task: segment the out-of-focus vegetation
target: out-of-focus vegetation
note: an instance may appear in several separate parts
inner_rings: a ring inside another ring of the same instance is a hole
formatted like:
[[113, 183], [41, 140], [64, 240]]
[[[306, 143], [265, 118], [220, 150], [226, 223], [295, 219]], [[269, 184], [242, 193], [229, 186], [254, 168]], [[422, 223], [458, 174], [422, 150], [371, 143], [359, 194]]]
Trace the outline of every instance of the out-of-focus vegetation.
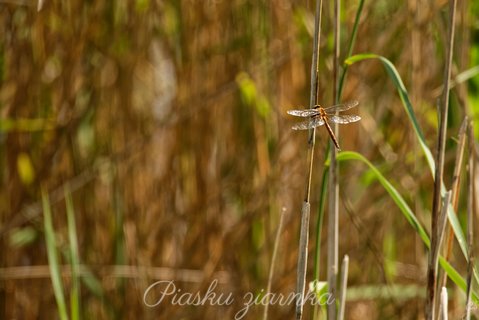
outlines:
[[[289, 130], [294, 120], [285, 115], [288, 108], [308, 105], [314, 1], [285, 1], [223, 0], [45, 1], [39, 12], [34, 1], [0, 1], [0, 230], [0, 319], [53, 319], [58, 317], [112, 319], [231, 319], [244, 305], [247, 292], [260, 296], [266, 290], [275, 234], [282, 211], [285, 217], [270, 291], [287, 295], [295, 290], [300, 211], [307, 168], [307, 133]], [[357, 161], [340, 162], [340, 254], [350, 257], [346, 319], [414, 319], [423, 317], [427, 258], [427, 249], [394, 200], [376, 180], [376, 172]], [[355, 151], [375, 166], [404, 199], [422, 225], [429, 229], [432, 199], [433, 177], [394, 83], [379, 60], [366, 60], [349, 65], [341, 99], [359, 101], [360, 122], [340, 128], [341, 149]], [[383, 0], [364, 2], [354, 53], [375, 53], [391, 61], [403, 81], [429, 150], [436, 151], [438, 123], [436, 107], [443, 81], [447, 19], [447, 0], [398, 2]], [[452, 90], [450, 101], [444, 185], [450, 188], [457, 144], [456, 137], [465, 114], [477, 121], [479, 108], [479, 1], [458, 1]], [[217, 293], [234, 294], [232, 305], [179, 306], [167, 298], [157, 307], [148, 307], [143, 300], [146, 289], [158, 280], [173, 280], [180, 292], [205, 293], [213, 280], [218, 280]], [[326, 2], [323, 12], [319, 89], [323, 105], [332, 104], [332, 10]], [[322, 127], [318, 132], [312, 192], [313, 214], [318, 206], [327, 135]], [[342, 58], [349, 39], [358, 1], [342, 1], [341, 26]], [[464, 293], [449, 281], [451, 319], [463, 317]], [[456, 242], [449, 262], [465, 278], [468, 263]], [[295, 306], [274, 304], [269, 307], [269, 319], [291, 319]], [[466, 229], [466, 171], [461, 176], [458, 217]], [[262, 315], [263, 306], [253, 306], [244, 319], [256, 319]], [[321, 248], [321, 265], [325, 266], [326, 248]], [[313, 266], [311, 262], [307, 280], [312, 280]], [[309, 250], [316, 250], [312, 235]], [[319, 281], [327, 276], [322, 266]], [[311, 215], [313, 227], [318, 215]], [[304, 308], [308, 318], [312, 307]]]

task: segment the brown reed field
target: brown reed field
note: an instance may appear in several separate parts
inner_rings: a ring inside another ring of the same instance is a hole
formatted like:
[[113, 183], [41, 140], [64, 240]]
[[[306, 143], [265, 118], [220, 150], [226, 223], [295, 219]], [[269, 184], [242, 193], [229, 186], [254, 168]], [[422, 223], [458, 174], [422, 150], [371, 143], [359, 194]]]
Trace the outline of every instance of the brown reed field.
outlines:
[[[479, 319], [479, 271], [477, 266], [479, 186], [478, 155], [479, 117], [479, 2], [475, 0], [340, 1], [286, 0], [146, 0], [118, 1], [0, 0], [0, 271], [0, 319], [448, 319]], [[336, 151], [324, 126], [305, 132], [290, 129], [299, 119], [286, 114], [288, 110], [327, 106], [354, 100], [360, 105], [344, 114], [361, 116], [360, 121], [340, 126], [336, 134], [342, 151]], [[302, 292], [309, 295], [301, 309], [295, 305]]]

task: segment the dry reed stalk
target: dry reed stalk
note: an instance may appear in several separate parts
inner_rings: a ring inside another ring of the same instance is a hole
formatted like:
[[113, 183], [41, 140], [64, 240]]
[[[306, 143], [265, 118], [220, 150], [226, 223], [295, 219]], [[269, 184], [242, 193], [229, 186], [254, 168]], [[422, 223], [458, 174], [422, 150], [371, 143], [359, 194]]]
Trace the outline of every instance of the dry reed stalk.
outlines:
[[[280, 240], [280, 236], [283, 228], [284, 222], [285, 211], [281, 210], [280, 218], [279, 222], [274, 243], [273, 252], [271, 260], [271, 263], [269, 271], [267, 287], [266, 294], [270, 293], [271, 289], [274, 272], [275, 265], [277, 260], [277, 253]], [[263, 316], [263, 319], [266, 320], [268, 316], [269, 303], [269, 299], [266, 300]]]
[[[328, 265], [327, 269], [328, 291], [333, 301], [336, 301], [337, 293], [338, 254], [339, 211], [338, 213], [339, 197], [338, 172], [338, 167], [336, 161], [337, 151], [332, 141], [330, 141], [331, 161], [329, 171], [329, 199], [328, 222]], [[339, 65], [340, 43], [340, 4], [339, 0], [334, 0], [334, 53], [333, 76], [333, 94], [334, 102], [338, 103], [338, 81]], [[327, 318], [331, 320], [336, 319], [336, 303], [330, 303], [327, 308]], [[338, 124], [334, 124], [334, 133], [338, 138]]]
[[442, 287], [441, 291], [441, 295], [439, 312], [439, 319], [442, 320], [447, 320], [448, 318], [448, 295], [446, 287]]
[[[308, 251], [309, 231], [310, 207], [310, 197], [314, 156], [315, 134], [315, 128], [313, 128], [308, 139], [309, 170], [308, 174], [305, 199], [302, 206], [301, 215], [301, 222], [300, 237], [297, 268], [296, 305], [296, 319], [302, 319], [304, 294], [306, 283], [306, 278]], [[318, 98], [319, 50], [320, 43], [321, 25], [322, 0], [317, 0], [316, 4], [315, 19], [315, 27], [313, 43], [313, 53], [311, 71], [310, 108], [317, 104]]]
[[[443, 239], [444, 235], [445, 228], [447, 221], [447, 214], [449, 206], [451, 201], [452, 195], [452, 191], [447, 191], [443, 198], [442, 208], [438, 220], [438, 227], [436, 231], [437, 243], [437, 249], [431, 252], [431, 257], [430, 257], [435, 274], [437, 276], [438, 263], [439, 259], [439, 254]], [[433, 303], [432, 307], [434, 310], [437, 306]]]
[[466, 311], [465, 320], [471, 319], [471, 309], [472, 305], [471, 301], [472, 289], [472, 283], [474, 263], [473, 246], [473, 219], [475, 206], [474, 199], [475, 192], [474, 183], [475, 171], [474, 160], [475, 162], [474, 153], [474, 131], [472, 123], [471, 121], [468, 127], [468, 146], [469, 150], [468, 169], [468, 186], [467, 209], [467, 231], [468, 253], [467, 278], [466, 307]]
[[349, 263], [349, 256], [345, 255], [342, 262], [341, 271], [340, 286], [339, 303], [338, 320], [342, 320], [344, 319], [345, 311], [346, 300], [347, 284], [348, 277]]
[[[468, 119], [465, 117], [459, 131], [458, 137], [459, 139], [458, 147], [456, 151], [456, 158], [453, 176], [452, 185], [452, 194], [451, 198], [453, 207], [455, 212], [457, 212], [458, 206], [459, 193], [460, 183], [460, 174], [462, 170], [467, 129]], [[445, 259], [449, 261], [450, 255], [452, 250], [453, 238], [453, 229], [451, 225], [449, 225], [447, 235], [446, 250], [444, 255]], [[445, 287], [447, 280], [447, 274], [443, 273], [442, 279], [440, 283], [440, 287]]]
[[437, 275], [437, 262], [435, 265], [433, 257], [436, 255], [439, 248], [438, 243], [438, 218], [440, 209], [441, 189], [443, 181], [445, 150], [447, 126], [447, 120], [449, 101], [450, 80], [451, 74], [452, 59], [454, 43], [454, 34], [455, 16], [457, 0], [450, 0], [448, 35], [447, 47], [448, 45], [446, 65], [444, 73], [444, 87], [441, 101], [440, 116], [440, 122], [436, 160], [435, 180], [433, 202], [431, 216], [431, 243], [428, 267], [427, 284], [427, 291], [425, 309], [426, 320], [431, 320], [435, 319], [435, 303]]

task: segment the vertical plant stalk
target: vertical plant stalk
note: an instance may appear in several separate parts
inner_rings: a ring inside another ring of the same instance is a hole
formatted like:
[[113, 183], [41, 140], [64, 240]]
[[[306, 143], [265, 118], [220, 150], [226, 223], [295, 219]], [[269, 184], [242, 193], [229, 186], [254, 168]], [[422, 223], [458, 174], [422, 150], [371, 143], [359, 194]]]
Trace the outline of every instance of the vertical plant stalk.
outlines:
[[475, 169], [474, 162], [474, 131], [471, 122], [468, 128], [468, 146], [469, 150], [468, 169], [468, 186], [467, 209], [467, 231], [468, 253], [467, 280], [466, 305], [466, 313], [465, 320], [471, 320], [471, 310], [472, 304], [471, 300], [472, 290], [472, 284], [474, 263], [473, 246], [473, 220], [475, 204], [474, 201], [474, 197], [475, 193], [474, 186]]
[[[467, 133], [468, 118], [465, 117], [459, 131], [458, 138], [459, 142], [457, 148], [456, 155], [456, 159], [453, 176], [452, 183], [452, 197], [451, 195], [453, 209], [457, 214], [458, 205], [460, 182], [460, 178], [464, 156], [465, 145]], [[448, 233], [447, 231], [446, 249], [444, 257], [448, 262], [452, 251], [453, 240], [454, 238], [452, 225], [449, 224]], [[444, 272], [440, 283], [440, 287], [446, 287], [447, 277], [447, 273]]]
[[427, 286], [426, 302], [425, 309], [426, 319], [431, 320], [435, 319], [435, 303], [437, 276], [437, 268], [434, 267], [433, 254], [438, 248], [438, 219], [440, 207], [441, 195], [441, 188], [443, 180], [447, 122], [449, 99], [450, 82], [454, 42], [455, 18], [457, 0], [450, 0], [447, 52], [447, 57], [444, 75], [444, 84], [440, 112], [440, 123], [438, 139], [438, 147], [436, 157], [436, 163], [435, 178], [433, 202], [431, 216], [431, 246], [428, 265]]
[[448, 295], [446, 287], [442, 287], [441, 292], [440, 309], [439, 319], [442, 320], [448, 320]]
[[[306, 188], [306, 193], [301, 212], [301, 221], [300, 238], [298, 254], [297, 273], [296, 300], [296, 319], [302, 319], [304, 300], [304, 294], [306, 283], [306, 278], [308, 251], [309, 231], [310, 209], [310, 198], [312, 177], [314, 158], [315, 134], [315, 127], [310, 132], [308, 140], [309, 169]], [[316, 0], [315, 23], [315, 29], [313, 43], [313, 53], [311, 69], [311, 80], [310, 103], [310, 108], [312, 108], [317, 104], [318, 98], [319, 58], [319, 53], [321, 26], [322, 0]]]
[[339, 303], [338, 320], [342, 320], [344, 319], [345, 311], [346, 299], [347, 285], [348, 275], [349, 263], [349, 259], [348, 255], [345, 255], [342, 262], [341, 271], [340, 286]]
[[[321, 232], [324, 215], [324, 208], [326, 200], [326, 196], [328, 187], [329, 173], [329, 167], [324, 169], [323, 173], [320, 200], [320, 206], [318, 210], [318, 216], [319, 216], [316, 227], [316, 248], [315, 267], [314, 274], [315, 280], [319, 280], [320, 272], [320, 248]], [[351, 57], [356, 40], [359, 23], [365, 0], [360, 0], [358, 6], [350, 40], [349, 40], [347, 57]], [[342, 91], [348, 68], [348, 64], [344, 64], [341, 74], [338, 86], [337, 95], [337, 101], [340, 101]], [[318, 313], [318, 307], [316, 304], [314, 310], [315, 320]]]
[[437, 268], [439, 257], [439, 250], [442, 244], [444, 236], [445, 229], [447, 222], [447, 218], [449, 207], [452, 197], [452, 193], [453, 192], [449, 191], [445, 194], [443, 201], [441, 213], [439, 217], [438, 224], [438, 236], [437, 234], [438, 242], [438, 249], [435, 253], [434, 258], [436, 266]]
[[[330, 296], [330, 300], [335, 302], [328, 304], [328, 309], [327, 316], [328, 320], [336, 320], [336, 314], [337, 283], [338, 265], [338, 232], [339, 214], [338, 210], [339, 196], [338, 173], [338, 168], [336, 160], [337, 154], [337, 150], [330, 140], [331, 160], [329, 171], [330, 178], [329, 183], [329, 193], [328, 228], [328, 266], [327, 270], [328, 290]], [[340, 47], [339, 43], [340, 37], [340, 4], [339, 0], [334, 0], [334, 56], [333, 79], [333, 97], [336, 104], [338, 101], [338, 83], [339, 61]], [[338, 126], [336, 123], [333, 130], [338, 138]]]
[[299, 250], [298, 254], [297, 275], [296, 315], [296, 319], [300, 320], [302, 317], [304, 302], [304, 294], [306, 282], [307, 261], [308, 253], [309, 228], [310, 208], [310, 203], [304, 200], [302, 207], [302, 217], [301, 222]]
[[[364, 0], [360, 0], [356, 14], [351, 37], [348, 47], [348, 57], [352, 56], [352, 52], [354, 47], [355, 42], [360, 18], [364, 3]], [[319, 265], [320, 253], [319, 255], [321, 229], [322, 223], [322, 219], [319, 219], [316, 228], [317, 232], [316, 245], [317, 251], [316, 249], [315, 270], [315, 278], [319, 280]], [[324, 203], [325, 203], [326, 186], [328, 179], [328, 168], [323, 171], [323, 173], [321, 190], [320, 207], [318, 211], [320, 218], [324, 217], [323, 216]], [[348, 65], [344, 64], [339, 82], [338, 88], [337, 99], [339, 101], [342, 94], [342, 90], [345, 79], [347, 73]]]
[[67, 320], [68, 318], [63, 284], [61, 275], [60, 264], [58, 256], [58, 252], [56, 246], [55, 233], [52, 220], [52, 215], [50, 203], [46, 192], [42, 188], [42, 201], [44, 216], [44, 227], [46, 247], [51, 278], [54, 294], [58, 309], [58, 315], [61, 320]]
[[39, 0], [37, 4], [37, 12], [41, 11], [44, 5], [44, 0]]
[[[352, 54], [356, 40], [359, 23], [365, 0], [360, 0], [358, 6], [353, 27], [350, 41], [348, 46], [347, 57], [348, 58], [352, 56]], [[344, 83], [349, 65], [347, 64], [343, 64], [343, 68], [338, 85], [337, 100], [338, 101], [340, 100]]]
[[65, 196], [67, 217], [67, 221], [69, 242], [70, 251], [71, 271], [72, 275], [71, 282], [71, 292], [70, 296], [71, 316], [71, 320], [80, 320], [80, 307], [81, 303], [80, 298], [81, 294], [80, 289], [80, 264], [78, 244], [77, 236], [74, 210], [72, 198], [71, 193], [68, 186], [64, 189]]
[[[437, 245], [434, 251], [431, 247], [430, 256], [430, 264], [433, 266], [431, 271], [436, 279], [437, 273], [440, 249], [444, 234], [446, 224], [447, 220], [447, 215], [448, 209], [451, 199], [452, 191], [447, 191], [443, 199], [442, 208], [441, 212], [438, 218], [437, 228], [434, 230], [436, 234], [431, 236], [435, 236], [437, 240]], [[432, 300], [430, 308], [431, 306], [432, 319], [435, 320], [435, 314], [436, 304], [435, 300]]]
[[[268, 281], [266, 293], [267, 294], [271, 292], [272, 280], [273, 280], [274, 270], [276, 264], [277, 258], [277, 253], [280, 240], [280, 236], [283, 228], [284, 222], [284, 214], [285, 216], [284, 210], [281, 210], [280, 218], [278, 228], [276, 234], [271, 262], [270, 268], [269, 271]], [[264, 310], [263, 315], [263, 320], [267, 320], [268, 315], [269, 303], [269, 299], [267, 299]]]
[[[327, 190], [328, 178], [328, 169], [324, 167], [323, 171], [321, 189], [320, 195], [318, 212], [318, 216], [315, 229], [316, 233], [315, 246], [314, 275], [314, 281], [318, 283], [320, 276], [320, 271], [321, 249], [321, 234], [324, 217], [324, 209], [326, 201]], [[313, 319], [318, 319], [319, 315], [319, 310], [325, 307], [318, 304], [314, 304]]]

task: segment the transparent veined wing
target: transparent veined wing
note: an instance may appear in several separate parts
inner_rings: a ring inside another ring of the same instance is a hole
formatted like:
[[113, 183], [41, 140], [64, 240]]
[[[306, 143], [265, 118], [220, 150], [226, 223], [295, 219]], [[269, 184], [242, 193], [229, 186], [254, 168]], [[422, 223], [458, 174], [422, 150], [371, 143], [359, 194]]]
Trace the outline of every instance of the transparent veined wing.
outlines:
[[304, 109], [302, 110], [288, 110], [287, 113], [294, 116], [303, 117], [309, 117], [320, 114], [319, 110], [315, 109]]
[[359, 104], [359, 102], [355, 100], [352, 101], [344, 102], [345, 103], [334, 105], [323, 109], [327, 113], [331, 113], [345, 111], [355, 107]]
[[318, 118], [309, 119], [298, 123], [293, 126], [292, 127], [293, 130], [305, 130], [314, 128], [320, 126], [324, 124], [324, 120], [323, 119], [318, 117]]
[[331, 116], [328, 116], [328, 120], [333, 123], [344, 124], [355, 122], [360, 120], [361, 118], [360, 116], [354, 115], [335, 115]]

